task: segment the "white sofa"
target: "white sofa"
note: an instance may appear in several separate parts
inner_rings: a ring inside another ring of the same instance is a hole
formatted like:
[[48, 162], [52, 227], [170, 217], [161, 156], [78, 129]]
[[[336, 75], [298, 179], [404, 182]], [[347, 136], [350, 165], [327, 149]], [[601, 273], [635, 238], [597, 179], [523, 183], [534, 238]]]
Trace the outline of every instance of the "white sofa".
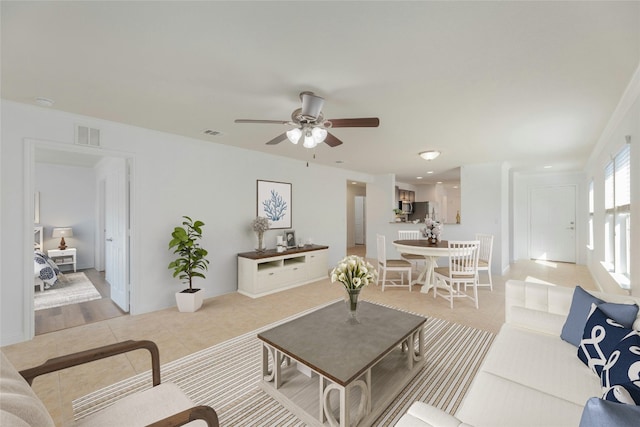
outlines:
[[[479, 427], [518, 426], [579, 426], [585, 405], [591, 397], [601, 397], [602, 393], [599, 378], [577, 358], [577, 348], [561, 339], [560, 335], [572, 302], [573, 288], [510, 280], [506, 283], [505, 306], [505, 322], [495, 340], [463, 401], [454, 416], [421, 402], [415, 402], [396, 425], [397, 427], [420, 426], [459, 427], [471, 425]], [[594, 292], [589, 293], [607, 302], [640, 304], [640, 298]], [[640, 313], [632, 327], [640, 331]], [[640, 411], [640, 407], [615, 403], [636, 411]]]

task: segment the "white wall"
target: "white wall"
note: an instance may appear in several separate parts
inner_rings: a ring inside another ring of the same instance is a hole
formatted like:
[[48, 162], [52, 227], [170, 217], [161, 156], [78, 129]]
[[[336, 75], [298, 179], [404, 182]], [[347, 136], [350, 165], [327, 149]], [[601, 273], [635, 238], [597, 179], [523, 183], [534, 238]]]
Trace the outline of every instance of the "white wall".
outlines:
[[[26, 204], [25, 171], [25, 138], [52, 141], [64, 145], [73, 143], [75, 123], [101, 129], [102, 153], [125, 153], [134, 159], [131, 181], [132, 201], [132, 216], [131, 313], [136, 314], [174, 306], [174, 293], [183, 287], [166, 267], [172, 257], [167, 247], [171, 230], [181, 222], [182, 214], [205, 221], [203, 245], [210, 253], [211, 262], [207, 279], [200, 284], [208, 297], [236, 291], [237, 285], [237, 253], [252, 250], [257, 241], [249, 225], [256, 214], [256, 179], [262, 179], [292, 183], [292, 226], [300, 238], [312, 237], [315, 243], [329, 245], [329, 265], [337, 263], [346, 253], [346, 180], [366, 182], [371, 179], [368, 175], [331, 167], [320, 166], [290, 159], [57, 111], [3, 100], [1, 106], [2, 133], [0, 156], [0, 223], [2, 234], [0, 245], [0, 346], [29, 339], [34, 314], [23, 308], [29, 303], [28, 287], [33, 288], [28, 264], [33, 221], [25, 209]], [[265, 234], [267, 247], [274, 247], [279, 230], [271, 230]]]
[[461, 225], [450, 224], [445, 226], [445, 230], [449, 229], [451, 233], [444, 236], [448, 239], [473, 239], [476, 233], [492, 234], [494, 238], [491, 273], [500, 276], [508, 268], [509, 262], [502, 254], [509, 252], [509, 245], [504, 236], [505, 227], [509, 222], [509, 218], [506, 212], [510, 202], [504, 189], [508, 184], [508, 180], [504, 173], [505, 164], [501, 163], [485, 163], [487, 164], [466, 165], [461, 168], [461, 180], [460, 184], [461, 198]]
[[[67, 246], [77, 248], [77, 269], [94, 268], [95, 208], [95, 174], [92, 168], [42, 163], [35, 163], [35, 191], [40, 191], [40, 223], [44, 228], [44, 251], [58, 248], [60, 239], [51, 237], [53, 227], [72, 227], [74, 236], [65, 239]], [[62, 271], [69, 271], [67, 266], [61, 266]]]

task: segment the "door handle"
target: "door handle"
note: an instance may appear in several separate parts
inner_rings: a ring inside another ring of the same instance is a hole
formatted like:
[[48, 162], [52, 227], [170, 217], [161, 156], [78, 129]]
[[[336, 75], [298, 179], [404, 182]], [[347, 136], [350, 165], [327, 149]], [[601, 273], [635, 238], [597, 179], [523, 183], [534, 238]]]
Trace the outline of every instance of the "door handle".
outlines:
[[111, 238], [107, 238], [106, 241], [111, 242], [114, 240]]
[[568, 227], [566, 228], [572, 230], [575, 228], [573, 227]]

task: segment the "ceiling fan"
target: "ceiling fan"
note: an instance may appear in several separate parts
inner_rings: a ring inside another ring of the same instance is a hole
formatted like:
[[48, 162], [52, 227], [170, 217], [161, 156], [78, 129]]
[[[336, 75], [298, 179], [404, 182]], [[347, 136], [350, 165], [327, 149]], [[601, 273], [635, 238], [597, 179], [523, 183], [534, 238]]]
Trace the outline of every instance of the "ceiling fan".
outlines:
[[234, 123], [283, 124], [281, 125], [293, 126], [293, 128], [277, 136], [265, 144], [274, 145], [287, 139], [296, 145], [302, 138], [304, 147], [308, 148], [312, 148], [323, 141], [332, 148], [344, 143], [332, 134], [327, 131], [332, 128], [353, 127], [379, 127], [379, 118], [346, 118], [325, 120], [322, 112], [322, 108], [324, 104], [324, 98], [320, 97], [309, 91], [304, 91], [300, 93], [300, 98], [302, 102], [302, 107], [293, 111], [289, 121], [268, 120], [236, 119]]

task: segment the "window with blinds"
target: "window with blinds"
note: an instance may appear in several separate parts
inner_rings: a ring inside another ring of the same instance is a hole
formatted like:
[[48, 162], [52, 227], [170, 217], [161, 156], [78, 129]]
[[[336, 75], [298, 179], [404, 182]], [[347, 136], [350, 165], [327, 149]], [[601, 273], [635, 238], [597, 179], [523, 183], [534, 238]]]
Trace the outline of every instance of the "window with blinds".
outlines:
[[619, 282], [624, 287], [629, 285], [630, 249], [630, 203], [631, 197], [630, 144], [626, 144], [606, 166], [604, 179], [605, 224], [605, 263], [610, 272], [614, 273]]

